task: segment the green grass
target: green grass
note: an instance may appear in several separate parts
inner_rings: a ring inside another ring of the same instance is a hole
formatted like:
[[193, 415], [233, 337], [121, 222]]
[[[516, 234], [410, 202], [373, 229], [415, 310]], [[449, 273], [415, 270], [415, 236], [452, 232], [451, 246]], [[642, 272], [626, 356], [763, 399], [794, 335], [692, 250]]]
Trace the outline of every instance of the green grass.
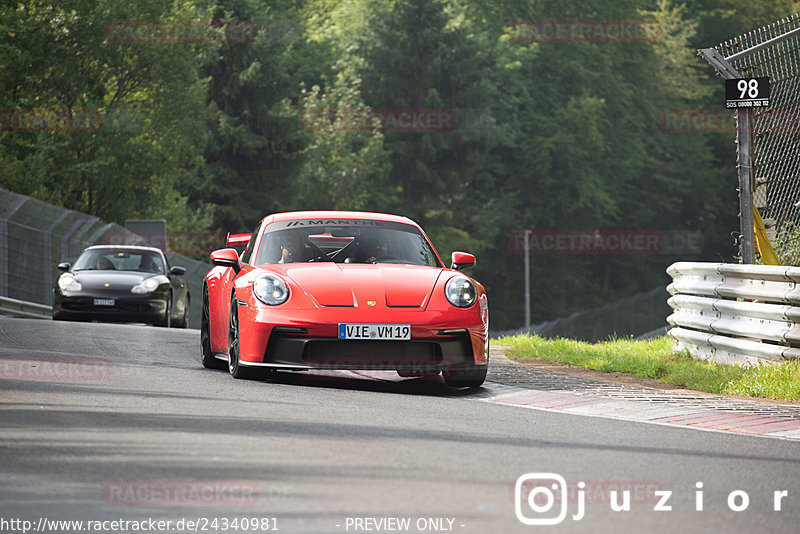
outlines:
[[510, 346], [507, 356], [513, 359], [535, 358], [574, 365], [605, 372], [626, 373], [705, 392], [777, 399], [800, 399], [800, 361], [785, 362], [763, 365], [737, 365], [717, 363], [694, 359], [687, 353], [674, 353], [672, 339], [666, 336], [646, 340], [618, 339], [595, 343], [588, 343], [562, 338], [546, 339], [536, 336], [520, 335], [493, 340], [493, 344]]

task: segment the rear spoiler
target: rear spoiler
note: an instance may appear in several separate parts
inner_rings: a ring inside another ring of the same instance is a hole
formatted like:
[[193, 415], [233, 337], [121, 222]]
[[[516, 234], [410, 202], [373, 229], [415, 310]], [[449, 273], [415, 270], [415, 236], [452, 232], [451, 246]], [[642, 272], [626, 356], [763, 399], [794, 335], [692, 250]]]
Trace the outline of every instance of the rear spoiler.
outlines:
[[247, 245], [251, 237], [251, 234], [232, 234], [228, 233], [226, 240], [226, 247], [230, 247], [240, 245]]

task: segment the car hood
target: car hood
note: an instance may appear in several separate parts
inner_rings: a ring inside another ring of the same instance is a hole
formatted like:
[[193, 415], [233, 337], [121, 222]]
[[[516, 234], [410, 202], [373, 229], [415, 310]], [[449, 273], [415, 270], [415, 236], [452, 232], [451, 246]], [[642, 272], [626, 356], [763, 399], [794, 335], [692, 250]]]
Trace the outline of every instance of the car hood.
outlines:
[[157, 276], [155, 273], [141, 273], [130, 271], [80, 271], [72, 272], [81, 285], [84, 291], [95, 289], [129, 289], [146, 278]]
[[443, 269], [434, 267], [390, 264], [344, 264], [329, 262], [279, 265], [271, 265], [279, 272], [300, 288], [321, 306], [341, 306], [345, 307], [369, 305], [374, 301], [376, 305], [397, 308], [424, 308]]

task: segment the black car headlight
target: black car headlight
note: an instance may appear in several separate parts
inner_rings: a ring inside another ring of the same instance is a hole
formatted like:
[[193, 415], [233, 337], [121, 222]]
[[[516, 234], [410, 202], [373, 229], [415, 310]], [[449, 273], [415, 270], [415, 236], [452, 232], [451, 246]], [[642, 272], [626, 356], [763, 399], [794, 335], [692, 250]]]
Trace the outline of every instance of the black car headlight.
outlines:
[[150, 277], [137, 284], [132, 287], [131, 292], [135, 294], [146, 294], [151, 293], [157, 289], [160, 285], [160, 281], [155, 277]]
[[255, 280], [252, 285], [253, 293], [257, 299], [266, 304], [271, 305], [277, 305], [281, 304], [287, 300], [289, 295], [289, 291], [287, 285], [281, 278], [276, 275], [270, 274], [264, 274]]
[[453, 305], [460, 308], [466, 308], [471, 306], [476, 302], [477, 292], [475, 286], [470, 279], [464, 276], [454, 276], [446, 283], [445, 292], [447, 300]]
[[71, 273], [64, 273], [59, 277], [58, 282], [59, 289], [64, 293], [68, 291], [81, 291], [82, 287], [80, 283], [75, 276]]

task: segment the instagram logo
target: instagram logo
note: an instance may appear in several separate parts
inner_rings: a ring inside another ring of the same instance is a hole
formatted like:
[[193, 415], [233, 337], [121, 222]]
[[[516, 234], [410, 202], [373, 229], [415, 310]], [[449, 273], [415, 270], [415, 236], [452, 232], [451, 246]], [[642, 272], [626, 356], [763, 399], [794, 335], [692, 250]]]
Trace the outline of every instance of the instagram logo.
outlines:
[[[518, 478], [515, 485], [514, 496], [516, 517], [522, 523], [528, 525], [557, 525], [565, 520], [567, 512], [567, 484], [565, 479], [560, 475], [553, 473], [527, 473]], [[527, 510], [523, 510], [523, 505], [527, 505]], [[552, 513], [557, 506], [558, 512]]]

